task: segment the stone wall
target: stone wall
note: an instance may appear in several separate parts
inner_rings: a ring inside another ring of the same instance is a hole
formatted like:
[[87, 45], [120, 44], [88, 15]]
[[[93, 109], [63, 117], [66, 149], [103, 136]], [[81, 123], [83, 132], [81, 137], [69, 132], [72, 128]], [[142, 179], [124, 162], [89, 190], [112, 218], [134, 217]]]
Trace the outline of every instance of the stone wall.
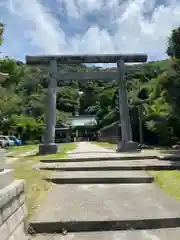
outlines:
[[25, 202], [24, 185], [24, 181], [22, 180], [17, 180], [12, 183], [6, 187], [0, 190], [0, 239], [3, 240], [27, 240], [28, 238], [26, 234], [25, 233], [25, 220], [27, 216], [27, 212]]
[[13, 180], [13, 173], [12, 175], [13, 170], [11, 169], [5, 169], [5, 160], [3, 152], [3, 150], [0, 150], [0, 240], [28, 240], [28, 236], [25, 233], [25, 223], [27, 216], [27, 212], [25, 202], [24, 180]]
[[98, 131], [98, 141], [105, 142], [113, 143], [117, 143], [121, 138], [120, 131], [120, 126], [119, 121], [113, 123], [112, 124], [107, 126], [103, 128]]
[[25, 233], [25, 220], [27, 216], [27, 212], [25, 202], [24, 185], [24, 181], [22, 180], [17, 180], [12, 183], [6, 187], [0, 190], [0, 239], [3, 240], [27, 240], [28, 238]]

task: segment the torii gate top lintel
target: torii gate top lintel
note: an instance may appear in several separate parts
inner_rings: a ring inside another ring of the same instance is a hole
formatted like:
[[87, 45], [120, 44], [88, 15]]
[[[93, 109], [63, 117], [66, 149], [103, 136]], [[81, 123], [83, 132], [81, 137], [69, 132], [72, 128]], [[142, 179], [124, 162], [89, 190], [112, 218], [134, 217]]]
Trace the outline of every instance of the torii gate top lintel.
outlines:
[[144, 62], [148, 61], [147, 60], [147, 55], [145, 54], [104, 54], [94, 55], [88, 54], [90, 55], [52, 55], [26, 56], [26, 63], [29, 64], [35, 65], [36, 64], [45, 64], [45, 65], [50, 63], [50, 61], [55, 60], [59, 63], [62, 64], [68, 64], [87, 63], [117, 63], [120, 59], [127, 63]]

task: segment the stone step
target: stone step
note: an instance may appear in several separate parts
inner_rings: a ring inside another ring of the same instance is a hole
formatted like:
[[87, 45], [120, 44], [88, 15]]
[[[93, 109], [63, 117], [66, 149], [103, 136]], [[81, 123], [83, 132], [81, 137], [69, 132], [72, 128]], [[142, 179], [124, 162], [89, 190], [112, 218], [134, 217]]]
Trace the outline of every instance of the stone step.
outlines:
[[163, 229], [149, 230], [150, 229], [143, 230], [139, 230], [119, 231], [102, 231], [98, 232], [78, 233], [68, 233], [67, 231], [66, 235], [60, 234], [38, 234], [34, 236], [32, 236], [30, 240], [93, 240], [101, 240], [99, 239], [106, 240], [157, 240], [179, 240], [180, 232], [180, 228], [161, 228]]
[[124, 156], [116, 154], [116, 153], [109, 155], [105, 153], [103, 155], [102, 153], [90, 154], [91, 155], [80, 153], [82, 154], [75, 154], [69, 155], [69, 158], [50, 159], [41, 159], [40, 162], [48, 163], [63, 162], [80, 162], [97, 161], [107, 161], [105, 160], [112, 161], [128, 160], [149, 159], [158, 159], [160, 158], [154, 155], [155, 156], [135, 155], [137, 154], [131, 155], [124, 155]]
[[46, 178], [45, 179], [58, 184], [84, 184], [97, 183], [101, 184], [106, 183], [151, 183], [154, 181], [154, 177], [147, 173], [143, 171], [79, 171], [81, 172], [77, 171], [69, 172], [62, 171], [60, 172], [54, 172], [50, 177]]
[[64, 162], [40, 163], [32, 167], [35, 169], [47, 170], [68, 171], [96, 171], [113, 170], [111, 171], [120, 170], [169, 170], [173, 170], [180, 169], [180, 161], [176, 162], [170, 161], [166, 161], [154, 159], [145, 159], [143, 160], [114, 161], [98, 161], [78, 162]]
[[76, 184], [60, 185], [55, 185], [53, 189], [48, 193], [46, 199], [37, 210], [30, 222], [29, 229], [31, 233], [61, 233], [64, 229], [68, 232], [78, 232], [113, 231], [139, 229], [152, 229], [165, 228], [180, 227], [180, 204], [177, 200], [173, 199], [159, 188], [156, 184], [152, 183], [153, 184], [86, 184], [80, 185]]

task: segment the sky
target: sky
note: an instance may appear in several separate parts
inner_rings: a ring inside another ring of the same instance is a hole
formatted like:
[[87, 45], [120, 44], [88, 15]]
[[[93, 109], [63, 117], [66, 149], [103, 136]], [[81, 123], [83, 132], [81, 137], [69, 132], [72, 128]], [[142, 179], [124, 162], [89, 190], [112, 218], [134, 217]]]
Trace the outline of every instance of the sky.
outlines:
[[8, 56], [25, 62], [25, 55], [31, 55], [64, 54], [89, 54], [134, 53], [147, 53], [149, 61], [159, 60], [167, 58], [166, 51], [167, 38], [170, 34], [172, 29], [180, 26], [180, 0], [0, 0], [0, 22], [5, 23], [4, 42], [0, 49], [1, 56]]

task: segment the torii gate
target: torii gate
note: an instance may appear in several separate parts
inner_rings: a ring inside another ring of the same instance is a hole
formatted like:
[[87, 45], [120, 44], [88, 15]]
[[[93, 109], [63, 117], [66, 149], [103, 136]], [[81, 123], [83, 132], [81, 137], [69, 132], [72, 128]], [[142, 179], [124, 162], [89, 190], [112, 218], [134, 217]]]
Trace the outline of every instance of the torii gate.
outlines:
[[[49, 154], [56, 153], [58, 149], [57, 145], [54, 142], [55, 135], [56, 117], [56, 94], [57, 80], [73, 80], [71, 79], [80, 80], [101, 80], [111, 80], [116, 79], [119, 86], [119, 104], [120, 114], [121, 128], [122, 140], [118, 144], [117, 151], [129, 151], [137, 149], [137, 143], [132, 142], [132, 133], [129, 114], [127, 95], [125, 79], [125, 63], [146, 62], [147, 60], [147, 55], [143, 54], [131, 54], [127, 55], [117, 54], [104, 54], [102, 55], [58, 55], [36, 56], [26, 56], [26, 63], [32, 65], [46, 65], [49, 70], [49, 78], [48, 91], [47, 102], [46, 125], [44, 139], [44, 143], [39, 145], [39, 154]], [[80, 63], [117, 63], [117, 72], [78, 72], [58, 73], [58, 64], [77, 64]]]

